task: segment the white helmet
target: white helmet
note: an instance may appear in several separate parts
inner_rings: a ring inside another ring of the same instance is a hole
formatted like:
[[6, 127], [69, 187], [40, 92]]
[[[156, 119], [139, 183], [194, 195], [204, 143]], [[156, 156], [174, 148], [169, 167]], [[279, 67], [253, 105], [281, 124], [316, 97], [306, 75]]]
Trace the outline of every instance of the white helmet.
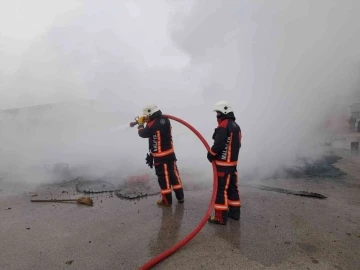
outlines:
[[229, 102], [225, 101], [220, 101], [218, 102], [214, 105], [213, 110], [214, 111], [220, 112], [224, 114], [229, 114], [227, 113], [233, 112], [231, 105], [230, 106]]
[[156, 112], [160, 110], [158, 108], [155, 104], [151, 104], [146, 106], [143, 108], [143, 115], [145, 115], [149, 117]]

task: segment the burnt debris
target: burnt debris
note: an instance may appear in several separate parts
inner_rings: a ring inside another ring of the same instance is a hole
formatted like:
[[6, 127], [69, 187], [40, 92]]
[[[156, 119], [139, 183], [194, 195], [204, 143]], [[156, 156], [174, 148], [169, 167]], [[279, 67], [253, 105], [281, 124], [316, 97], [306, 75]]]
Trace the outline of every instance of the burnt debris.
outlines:
[[316, 177], [325, 178], [338, 178], [347, 174], [338, 168], [333, 165], [342, 158], [338, 156], [334, 155], [330, 155], [328, 156], [323, 156], [319, 159], [315, 161], [311, 162], [305, 159], [300, 160], [301, 165], [297, 166], [293, 168], [285, 168], [284, 171], [287, 177], [302, 178]]
[[112, 184], [108, 182], [102, 180], [90, 181], [82, 181], [80, 178], [78, 182], [76, 185], [76, 191], [80, 193], [101, 193], [112, 192], [118, 190], [118, 188]]
[[125, 199], [137, 199], [148, 196], [158, 195], [160, 192], [160, 190], [157, 183], [155, 182], [149, 183], [126, 183], [118, 188], [120, 189], [116, 191], [115, 190], [115, 195], [120, 198]]
[[307, 197], [321, 199], [326, 199], [327, 197], [321, 194], [317, 193], [310, 192], [304, 191], [298, 191], [286, 189], [279, 188], [261, 185], [256, 186], [258, 185], [241, 184], [240, 186], [245, 186], [260, 189], [260, 190], [271, 191], [281, 193], [289, 194], [298, 196], [302, 196]]

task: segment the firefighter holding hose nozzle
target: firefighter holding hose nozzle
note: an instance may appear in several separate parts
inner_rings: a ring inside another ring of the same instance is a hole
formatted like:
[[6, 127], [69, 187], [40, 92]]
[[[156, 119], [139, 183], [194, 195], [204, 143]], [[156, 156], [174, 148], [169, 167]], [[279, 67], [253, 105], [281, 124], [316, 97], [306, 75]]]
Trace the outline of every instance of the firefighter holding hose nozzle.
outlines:
[[207, 157], [210, 162], [215, 161], [218, 177], [218, 186], [215, 204], [215, 215], [209, 217], [208, 222], [216, 224], [226, 225], [228, 218], [239, 220], [240, 218], [240, 209], [241, 205], [238, 187], [238, 177], [237, 166], [239, 151], [241, 147], [242, 134], [239, 126], [235, 121], [236, 119], [231, 106], [227, 101], [219, 101], [214, 105], [214, 110], [217, 114], [218, 125], [212, 137], [214, 141], [213, 145], [208, 152]]
[[161, 110], [159, 110], [157, 106], [152, 104], [143, 108], [143, 115], [137, 118], [135, 122], [130, 123], [130, 127], [138, 124], [138, 135], [142, 138], [148, 138], [149, 142], [149, 152], [146, 158], [147, 163], [151, 168], [155, 167], [155, 171], [158, 178], [158, 182], [161, 189], [161, 195], [162, 199], [157, 201], [157, 205], [170, 207], [172, 204], [172, 188], [179, 203], [184, 203], [184, 192], [182, 186], [182, 184], [176, 162], [177, 161], [173, 145], [172, 134], [172, 127], [169, 119], [162, 114]]

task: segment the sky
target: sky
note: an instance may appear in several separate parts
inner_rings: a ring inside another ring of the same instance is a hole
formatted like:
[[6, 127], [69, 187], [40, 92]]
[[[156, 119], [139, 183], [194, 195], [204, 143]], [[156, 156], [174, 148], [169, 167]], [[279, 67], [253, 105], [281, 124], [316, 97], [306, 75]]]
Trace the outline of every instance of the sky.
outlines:
[[[143, 160], [147, 150], [147, 142], [137, 137], [136, 130], [121, 128], [141, 112], [142, 107], [154, 102], [166, 113], [180, 117], [192, 124], [203, 134], [209, 144], [217, 121], [211, 107], [219, 100], [228, 100], [232, 105], [243, 134], [243, 144], [239, 158], [240, 175], [251, 175], [253, 179], [270, 174], [285, 165], [295, 163], [299, 157], [316, 158], [324, 151], [319, 145], [335, 131], [324, 130], [324, 123], [332, 118], [347, 117], [349, 103], [359, 91], [359, 78], [360, 38], [357, 33], [360, 19], [357, 13], [360, 2], [347, 0], [291, 1], [172, 0], [82, 1], [12, 1], [0, 0], [0, 109], [5, 109], [51, 103], [72, 102], [87, 99], [95, 100], [99, 104], [91, 108], [85, 105], [49, 110], [43, 113], [40, 120], [36, 120], [31, 112], [25, 112], [14, 119], [1, 116], [0, 146], [3, 172], [11, 172], [15, 166], [39, 166], [47, 162], [67, 162], [73, 167], [96, 168], [89, 173], [97, 176], [120, 170], [119, 174], [148, 170]], [[211, 173], [204, 148], [191, 133], [174, 122], [174, 140], [180, 169]]]

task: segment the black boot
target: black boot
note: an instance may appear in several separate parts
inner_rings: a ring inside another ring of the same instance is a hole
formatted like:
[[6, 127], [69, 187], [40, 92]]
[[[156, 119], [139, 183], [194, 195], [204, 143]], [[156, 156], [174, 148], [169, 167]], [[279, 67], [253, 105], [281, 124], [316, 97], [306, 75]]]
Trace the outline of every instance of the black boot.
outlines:
[[228, 212], [226, 211], [215, 210], [215, 214], [214, 216], [210, 216], [208, 220], [209, 223], [217, 224], [222, 225], [226, 225], [227, 221]]
[[178, 203], [182, 204], [183, 202], [184, 204], [184, 193], [183, 188], [179, 188], [181, 189], [174, 190], [176, 197], [178, 201]]
[[229, 207], [229, 210], [228, 217], [233, 219], [235, 220], [239, 220], [240, 218], [240, 207]]
[[158, 206], [169, 207], [171, 207], [172, 203], [172, 194], [170, 193], [166, 193], [168, 194], [162, 194], [162, 199], [157, 201], [158, 202], [156, 202]]

